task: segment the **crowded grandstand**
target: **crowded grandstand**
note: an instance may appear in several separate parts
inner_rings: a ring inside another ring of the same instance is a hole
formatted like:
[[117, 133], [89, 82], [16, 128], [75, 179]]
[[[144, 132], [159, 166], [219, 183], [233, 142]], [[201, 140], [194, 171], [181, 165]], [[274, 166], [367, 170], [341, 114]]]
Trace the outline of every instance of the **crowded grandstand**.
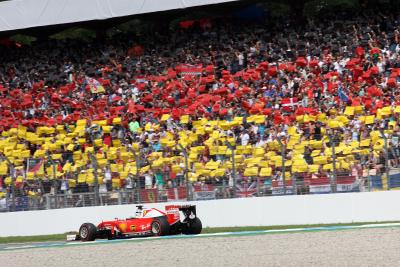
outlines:
[[[89, 38], [41, 38], [25, 43], [4, 34], [0, 47], [0, 153], [0, 193], [3, 211], [128, 203], [295, 194], [366, 191], [388, 189], [400, 187], [399, 150], [400, 95], [398, 90], [400, 73], [400, 20], [396, 9], [371, 9], [361, 6], [324, 10], [323, 14], [300, 18], [289, 11], [280, 12], [261, 1], [252, 1], [244, 12], [238, 12], [233, 4], [223, 15], [204, 16], [211, 6], [196, 11], [197, 16], [182, 18], [177, 15], [166, 25], [162, 22], [140, 30], [114, 31], [112, 35], [99, 34]], [[116, 21], [111, 21], [109, 28], [114, 30]]]

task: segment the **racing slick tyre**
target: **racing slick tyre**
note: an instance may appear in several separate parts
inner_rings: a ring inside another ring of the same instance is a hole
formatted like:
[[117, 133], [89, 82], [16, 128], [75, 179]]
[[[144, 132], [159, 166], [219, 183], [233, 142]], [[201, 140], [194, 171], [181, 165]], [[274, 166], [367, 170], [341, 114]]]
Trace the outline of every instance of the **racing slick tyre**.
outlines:
[[202, 229], [202, 225], [201, 220], [197, 217], [193, 218], [195, 219], [190, 219], [183, 223], [185, 224], [185, 225], [182, 230], [182, 233], [188, 235], [196, 235], [201, 233]]
[[170, 225], [170, 228], [169, 235], [178, 235], [182, 233], [182, 229], [183, 227], [181, 222], [179, 221], [174, 224]]
[[91, 223], [85, 223], [81, 225], [78, 235], [79, 235], [79, 239], [83, 241], [94, 241], [96, 237], [97, 230], [96, 226]]
[[153, 236], [161, 236], [168, 235], [170, 231], [170, 226], [166, 218], [164, 217], [156, 217], [158, 218], [154, 218], [152, 223], [151, 224], [151, 232]]

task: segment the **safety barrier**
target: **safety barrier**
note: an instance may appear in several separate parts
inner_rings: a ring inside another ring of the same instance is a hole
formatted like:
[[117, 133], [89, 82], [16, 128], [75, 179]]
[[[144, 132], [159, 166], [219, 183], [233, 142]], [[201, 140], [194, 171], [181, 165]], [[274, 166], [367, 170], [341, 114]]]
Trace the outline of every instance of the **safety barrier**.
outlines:
[[[274, 197], [241, 198], [190, 202], [197, 205], [197, 212], [203, 223], [204, 227], [224, 227], [243, 226], [323, 224], [361, 222], [390, 221], [400, 220], [400, 211], [395, 203], [400, 203], [400, 191], [369, 192], [340, 194], [298, 195]], [[115, 205], [113, 206], [103, 206], [32, 211], [27, 211], [7, 213], [0, 213], [0, 236], [19, 236], [53, 234], [77, 230], [82, 223], [87, 222], [97, 223], [108, 219], [132, 217], [135, 210], [135, 205]], [[163, 209], [166, 203], [154, 203], [147, 206]], [[183, 202], [168, 202], [178, 204]]]

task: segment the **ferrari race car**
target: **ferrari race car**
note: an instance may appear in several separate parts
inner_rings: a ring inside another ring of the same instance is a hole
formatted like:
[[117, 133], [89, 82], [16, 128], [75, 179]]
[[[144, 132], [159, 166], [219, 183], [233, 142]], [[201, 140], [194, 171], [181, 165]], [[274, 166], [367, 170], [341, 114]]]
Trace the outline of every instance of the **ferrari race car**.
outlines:
[[[169, 205], [165, 207], [165, 212], [155, 208], [145, 208], [138, 204], [135, 217], [124, 219], [117, 219], [110, 221], [104, 221], [96, 226], [91, 223], [86, 223], [82, 224], [77, 235], [73, 237], [75, 240], [88, 241], [92, 241], [98, 238], [105, 239], [130, 238], [140, 236], [158, 236], [182, 234], [190, 234], [188, 235], [200, 234], [202, 229], [202, 224], [200, 220], [196, 215], [196, 205]], [[181, 220], [181, 212], [183, 216], [183, 220]]]

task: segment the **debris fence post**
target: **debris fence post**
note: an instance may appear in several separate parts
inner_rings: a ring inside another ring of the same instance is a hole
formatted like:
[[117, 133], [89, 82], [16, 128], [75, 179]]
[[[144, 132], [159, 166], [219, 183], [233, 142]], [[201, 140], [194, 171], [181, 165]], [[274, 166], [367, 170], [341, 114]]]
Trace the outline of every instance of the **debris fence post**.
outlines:
[[132, 150], [135, 158], [136, 168], [136, 183], [138, 192], [137, 197], [138, 203], [141, 203], [141, 189], [140, 178], [139, 176], [140, 172], [139, 172], [141, 164], [140, 161], [140, 149], [139, 149], [137, 154], [136, 152]]
[[3, 156], [3, 159], [6, 160], [9, 168], [9, 170], [11, 181], [11, 207], [10, 211], [15, 211], [16, 206], [15, 187], [15, 171], [14, 164], [5, 156]]
[[53, 178], [54, 196], [54, 202], [55, 206], [54, 207], [55, 209], [59, 208], [58, 205], [58, 200], [57, 196], [58, 190], [58, 185], [56, 173], [56, 164], [51, 155], [49, 151], [47, 151], [47, 159], [50, 163], [52, 166]]
[[283, 194], [286, 195], [286, 185], [285, 174], [286, 170], [285, 163], [286, 145], [286, 142], [282, 142], [282, 138], [280, 137], [279, 136], [278, 141], [281, 147], [282, 166], [282, 180], [283, 190]]
[[384, 133], [383, 129], [380, 129], [379, 133], [380, 131], [381, 136], [384, 140], [385, 159], [385, 168], [387, 184], [387, 190], [390, 190], [390, 185], [389, 168], [389, 155], [388, 144], [388, 140], [385, 134]]
[[98, 164], [96, 159], [94, 155], [90, 152], [88, 154], [94, 170], [94, 205], [97, 206], [98, 206], [99, 202], [99, 191], [98, 174]]
[[236, 198], [237, 194], [236, 190], [237, 180], [236, 164], [235, 159], [235, 145], [233, 145], [226, 140], [226, 145], [231, 151], [232, 169], [232, 176], [233, 186], [232, 190], [233, 194], [233, 198]]
[[336, 157], [335, 144], [334, 140], [335, 134], [331, 132], [328, 134], [329, 142], [331, 147], [332, 157], [332, 175], [330, 181], [331, 187], [331, 191], [332, 193], [336, 193], [337, 191], [337, 176], [336, 161]]
[[189, 176], [189, 168], [188, 157], [187, 150], [180, 144], [178, 144], [179, 149], [182, 153], [184, 157], [185, 163], [185, 179], [186, 183], [187, 199], [188, 201], [192, 200], [192, 195], [190, 191]]

